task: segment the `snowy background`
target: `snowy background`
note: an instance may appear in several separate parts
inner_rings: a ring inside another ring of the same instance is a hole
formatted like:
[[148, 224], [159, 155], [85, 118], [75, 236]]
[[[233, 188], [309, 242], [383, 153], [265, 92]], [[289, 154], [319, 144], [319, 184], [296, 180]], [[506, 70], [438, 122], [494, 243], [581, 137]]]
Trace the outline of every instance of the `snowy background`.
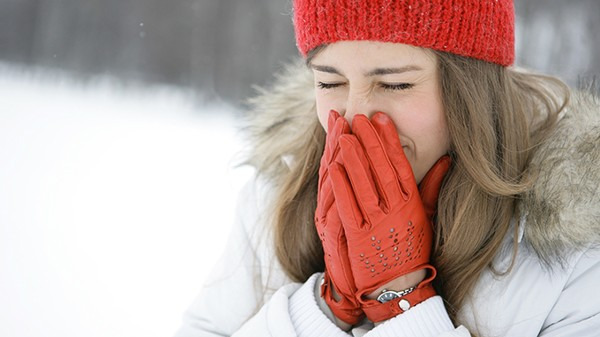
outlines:
[[[251, 84], [269, 85], [272, 73], [297, 53], [294, 45], [288, 0], [0, 0], [0, 271], [0, 336], [5, 337], [146, 337], [171, 336], [180, 324], [182, 315], [197, 293], [221, 247], [215, 243], [228, 236], [237, 192], [251, 173], [248, 168], [235, 168], [244, 145], [237, 129], [244, 112], [243, 98], [252, 94]], [[600, 74], [600, 0], [517, 0], [517, 64], [559, 76], [572, 85]]]
[[205, 275], [222, 248], [217, 243], [227, 238], [237, 191], [250, 174], [248, 169], [234, 169], [241, 144], [235, 132], [236, 119], [233, 109], [224, 105], [195, 106], [185, 90], [165, 86], [145, 87], [125, 86], [106, 78], [93, 79], [84, 85], [55, 72], [29, 72], [0, 65], [0, 240], [0, 337], [141, 336], [171, 336], [180, 323], [182, 314], [199, 290]]

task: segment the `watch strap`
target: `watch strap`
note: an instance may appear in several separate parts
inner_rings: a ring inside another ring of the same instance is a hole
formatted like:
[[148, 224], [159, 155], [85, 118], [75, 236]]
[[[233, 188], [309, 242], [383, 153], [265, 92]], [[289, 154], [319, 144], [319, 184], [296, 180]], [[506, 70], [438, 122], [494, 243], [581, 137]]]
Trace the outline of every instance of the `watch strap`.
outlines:
[[435, 296], [436, 292], [430, 282], [426, 284], [420, 285], [413, 291], [406, 295], [394, 299], [384, 303], [382, 303], [376, 300], [362, 300], [362, 308], [368, 319], [375, 323], [389, 319], [403, 313], [407, 310], [431, 297]]
[[395, 291], [391, 290], [383, 289], [381, 294], [377, 297], [377, 300], [382, 303], [387, 302], [387, 301], [383, 299], [386, 294], [391, 293], [396, 297], [400, 297], [404, 296], [408, 294], [416, 289], [416, 286], [401, 290], [403, 291]]
[[361, 296], [359, 299], [360, 305], [368, 319], [375, 323], [389, 319], [403, 313], [412, 307], [422, 302], [431, 297], [435, 296], [436, 292], [432, 285], [432, 281], [436, 278], [437, 272], [433, 266], [429, 265], [420, 266], [427, 269], [430, 271], [428, 276], [417, 285], [416, 289], [405, 295], [393, 299], [387, 302], [382, 303], [376, 300], [366, 299]]

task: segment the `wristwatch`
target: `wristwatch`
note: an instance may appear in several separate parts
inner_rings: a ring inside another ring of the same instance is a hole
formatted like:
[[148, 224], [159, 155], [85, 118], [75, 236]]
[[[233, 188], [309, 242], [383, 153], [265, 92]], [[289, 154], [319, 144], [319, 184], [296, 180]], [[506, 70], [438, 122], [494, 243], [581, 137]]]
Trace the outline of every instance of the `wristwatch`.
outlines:
[[[359, 301], [361, 307], [369, 320], [375, 323], [386, 320], [403, 313], [431, 297], [435, 296], [436, 292], [432, 285], [431, 281], [434, 280], [436, 273], [434, 268], [432, 274], [416, 286], [406, 289], [398, 291], [383, 289], [376, 299], [371, 299], [365, 298], [365, 294], [360, 294]], [[371, 294], [375, 290], [370, 290]]]
[[412, 292], [416, 289], [416, 286], [412, 286], [414, 287], [409, 288], [399, 291], [395, 291], [391, 290], [383, 289], [381, 294], [377, 297], [377, 301], [381, 303], [385, 303], [399, 297], [401, 297], [411, 293]]

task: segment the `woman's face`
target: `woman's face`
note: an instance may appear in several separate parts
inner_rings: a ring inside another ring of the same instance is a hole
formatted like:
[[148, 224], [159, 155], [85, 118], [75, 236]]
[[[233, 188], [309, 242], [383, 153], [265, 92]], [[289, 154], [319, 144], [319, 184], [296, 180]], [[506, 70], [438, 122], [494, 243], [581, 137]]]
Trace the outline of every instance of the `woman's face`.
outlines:
[[449, 138], [440, 89], [437, 67], [437, 59], [431, 51], [403, 44], [366, 41], [342, 41], [328, 45], [311, 60], [310, 65], [314, 73], [317, 109], [318, 117], [325, 130], [330, 109], [336, 110], [350, 122], [355, 114], [364, 114], [370, 116], [378, 111], [386, 113], [395, 123], [404, 151], [411, 165], [418, 184], [435, 162], [449, 150]]

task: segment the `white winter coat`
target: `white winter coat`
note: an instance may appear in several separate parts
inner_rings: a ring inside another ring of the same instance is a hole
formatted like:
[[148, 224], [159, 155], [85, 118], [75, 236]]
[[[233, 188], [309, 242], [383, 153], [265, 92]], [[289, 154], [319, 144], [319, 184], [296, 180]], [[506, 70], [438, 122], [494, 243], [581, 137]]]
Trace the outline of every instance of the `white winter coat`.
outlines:
[[[512, 222], [518, 227], [518, 254], [513, 268], [507, 275], [499, 276], [488, 270], [482, 274], [467, 302], [459, 311], [459, 320], [464, 324], [454, 328], [439, 296], [428, 299], [404, 313], [375, 327], [368, 322], [348, 333], [341, 331], [328, 317], [327, 309], [318, 295], [320, 273], [313, 274], [304, 284], [294, 283], [285, 275], [274, 254], [273, 241], [265, 217], [265, 208], [272, 189], [264, 179], [252, 180], [243, 190], [238, 201], [237, 219], [224, 254], [194, 303], [185, 314], [183, 324], [175, 337], [237, 336], [368, 336], [469, 336], [473, 333], [479, 336], [558, 337], [600, 336], [600, 297], [597, 293], [597, 286], [600, 282], [600, 250], [597, 246], [600, 236], [600, 169], [597, 165], [600, 161], [600, 107], [593, 99], [575, 97], [552, 140], [537, 152], [532, 164], [541, 168], [541, 174], [533, 191], [524, 197], [520, 206], [528, 215]], [[310, 95], [305, 92], [313, 83], [294, 85], [306, 76], [301, 67], [291, 68], [280, 84], [283, 89], [264, 94], [262, 109], [275, 115], [282, 115], [281, 103], [288, 105], [287, 116], [292, 116], [310, 104]], [[514, 231], [510, 231], [494, 263], [496, 270], [505, 271], [512, 258]]]

